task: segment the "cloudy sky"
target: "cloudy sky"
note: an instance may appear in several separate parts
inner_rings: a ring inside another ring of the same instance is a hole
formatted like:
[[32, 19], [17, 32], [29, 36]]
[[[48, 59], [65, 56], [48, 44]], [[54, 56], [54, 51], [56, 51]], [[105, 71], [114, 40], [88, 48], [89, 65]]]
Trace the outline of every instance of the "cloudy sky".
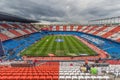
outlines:
[[120, 0], [0, 0], [0, 11], [9, 13], [13, 14], [27, 18], [43, 21], [54, 22], [62, 22], [79, 23], [84, 23], [88, 21], [89, 20], [102, 18], [107, 17], [119, 16], [120, 14]]

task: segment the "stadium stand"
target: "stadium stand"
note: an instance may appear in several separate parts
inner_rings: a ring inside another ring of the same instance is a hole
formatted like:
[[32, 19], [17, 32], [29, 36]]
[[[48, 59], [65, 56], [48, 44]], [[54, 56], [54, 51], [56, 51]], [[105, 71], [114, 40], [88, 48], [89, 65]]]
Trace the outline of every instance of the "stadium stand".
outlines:
[[[120, 65], [109, 65], [96, 63], [92, 62], [88, 62], [89, 65], [99, 65], [96, 67], [98, 71], [98, 74], [96, 75], [94, 75], [89, 72], [83, 72], [79, 69], [82, 68], [82, 65], [85, 64], [84, 61], [66, 62], [40, 62], [38, 61], [35, 67], [34, 64], [31, 68], [31, 66], [27, 67], [28, 62], [22, 61], [12, 61], [14, 62], [9, 61], [11, 62], [6, 62], [0, 63], [0, 80], [11, 80], [15, 79], [16, 80], [20, 79], [21, 80], [114, 80], [118, 78], [118, 80], [119, 80], [119, 68], [116, 68]], [[20, 66], [23, 65], [25, 65], [26, 63], [26, 67], [24, 66]], [[12, 65], [17, 65], [16, 64], [19, 66], [14, 66]], [[18, 65], [20, 64], [21, 64], [22, 65]]]
[[[41, 35], [40, 33], [33, 33], [29, 36], [28, 36], [18, 39], [8, 40], [4, 42], [3, 41], [3, 46], [5, 50], [6, 55], [11, 54], [9, 53], [13, 53], [9, 56], [10, 58], [10, 56], [15, 57], [17, 54], [18, 53], [22, 51], [22, 50], [26, 48], [32, 44], [36, 41], [40, 39], [41, 38], [40, 34]], [[11, 45], [13, 46], [10, 46]], [[12, 56], [12, 55], [13, 55], [14, 56]]]
[[19, 37], [20, 36], [22, 36], [22, 34], [15, 30], [10, 30], [8, 31], [14, 34]]
[[[119, 29], [120, 27], [118, 25], [110, 26], [82, 26], [84, 27], [80, 26], [70, 26], [64, 25], [60, 26], [56, 25], [58, 26], [51, 26], [49, 27], [49, 31], [53, 31], [49, 33], [52, 34], [67, 34], [76, 35], [83, 38], [89, 42], [95, 45], [101, 49], [107, 52], [111, 57], [111, 58], [115, 59], [119, 59], [120, 52], [119, 47], [120, 49], [120, 44], [118, 43], [120, 39], [119, 38], [119, 34], [120, 30]], [[84, 36], [86, 37], [83, 37]]]
[[0, 25], [1, 29], [0, 38], [3, 44], [3, 46], [5, 54], [7, 57], [6, 59], [11, 59], [15, 58], [18, 54], [16, 54], [22, 51], [22, 50], [26, 48], [32, 44], [36, 41], [40, 39], [41, 37], [40, 35], [42, 34], [38, 32], [35, 27], [32, 26], [34, 25], [22, 24], [17, 24], [13, 23], [11, 24], [1, 23]]
[[[57, 62], [48, 62], [50, 63], [45, 63], [39, 66], [40, 65], [33, 67], [18, 67], [20, 66], [14, 67], [8, 67], [11, 66], [9, 64], [11, 63], [7, 64], [10, 66], [7, 67], [2, 66], [0, 69], [0, 76], [1, 74], [0, 80], [14, 80], [12, 79], [19, 80], [17, 79], [26, 80], [32, 80], [30, 79], [35, 80], [58, 80], [59, 76], [58, 77], [59, 73], [59, 63]], [[12, 62], [15, 64], [22, 63], [20, 62]], [[21, 64], [26, 64], [24, 62]]]
[[[1, 1], [0, 5], [2, 5], [4, 9], [0, 10], [1, 11], [8, 10], [4, 12], [14, 13], [14, 15], [8, 14], [9, 13], [0, 12], [0, 80], [120, 80], [120, 24], [120, 16], [116, 17], [107, 18], [94, 20], [90, 20], [90, 18], [97, 16], [96, 18], [112, 15], [110, 8], [112, 8], [115, 13], [115, 8], [110, 5], [113, 5], [109, 2], [105, 5], [103, 4], [102, 8], [106, 8], [101, 11], [107, 10], [109, 14], [105, 12], [101, 14], [101, 13], [97, 14], [102, 10], [97, 6], [91, 6], [94, 4], [99, 4], [99, 2], [93, 1], [91, 5], [90, 2], [85, 1], [85, 4], [76, 5], [70, 4], [76, 0], [67, 0], [61, 7], [62, 2], [60, 0], [60, 4], [53, 0], [52, 2], [47, 3], [47, 5], [42, 2], [44, 4], [39, 4], [31, 0], [29, 2], [22, 0], [27, 3], [26, 5], [19, 2], [14, 1], [9, 3], [10, 0], [2, 4], [3, 1]], [[81, 17], [81, 14], [76, 8], [82, 6], [86, 9], [81, 10], [83, 15], [84, 12], [91, 14], [86, 16], [86, 14]], [[88, 19], [88, 24], [82, 25], [81, 21], [82, 22], [86, 23], [86, 20], [82, 18], [90, 17]], [[53, 8], [57, 5], [62, 8]], [[81, 25], [79, 21], [75, 22], [76, 18], [78, 21], [79, 17]], [[26, 16], [27, 12], [32, 12]], [[23, 17], [16, 16], [21, 14]], [[88, 6], [83, 6], [90, 4], [91, 7]], [[49, 5], [49, 3], [53, 4], [53, 6]], [[62, 10], [63, 6], [66, 9]], [[72, 14], [67, 13], [72, 11]], [[73, 21], [76, 24], [71, 24]], [[65, 20], [67, 19], [74, 19], [72, 20]], [[39, 5], [43, 6], [42, 9]], [[56, 9], [54, 10], [50, 10], [48, 9]], [[90, 10], [94, 8], [96, 10]], [[65, 10], [67, 10], [67, 12], [64, 13]], [[15, 2], [15, 5], [12, 3]], [[116, 5], [119, 8], [120, 6]], [[80, 15], [77, 15], [78, 12]], [[22, 6], [21, 8], [18, 6]], [[21, 11], [19, 14], [19, 10]], [[62, 11], [62, 15], [60, 12]], [[40, 8], [36, 7], [39, 6]], [[46, 15], [48, 18], [47, 20]], [[59, 18], [64, 17], [66, 18]], [[39, 9], [39, 11], [36, 10]]]
[[[29, 47], [29, 46], [33, 44], [37, 41], [43, 38], [44, 36], [49, 35], [71, 35], [79, 37], [77, 38], [82, 38], [86, 43], [87, 45], [91, 44], [95, 46], [94, 48], [97, 49], [99, 48], [101, 52], [99, 53], [103, 53], [103, 51], [104, 51], [109, 54], [108, 57], [112, 59], [119, 59], [120, 57], [120, 53], [119, 47], [120, 49], [119, 39], [120, 41], [118, 34], [119, 36], [119, 26], [107, 27], [109, 26], [80, 26], [82, 25], [77, 26], [69, 25], [71, 26], [64, 25], [50, 26], [45, 32], [44, 30], [39, 32], [38, 31], [33, 25], [27, 24], [7, 24], [3, 23], [5, 24], [0, 24], [1, 30], [0, 37], [2, 41], [5, 54], [6, 58], [5, 60], [10, 60], [14, 59], [19, 60], [24, 60], [22, 61], [7, 61], [0, 63], [0, 80], [19, 80], [17, 79], [24, 80], [113, 80], [116, 78], [120, 79], [119, 78], [120, 74], [119, 75], [120, 69], [116, 67], [118, 67], [120, 62], [119, 60], [107, 60], [106, 58], [105, 63], [103, 58], [103, 60], [99, 60], [99, 63], [95, 63], [95, 61], [88, 62], [89, 65], [97, 65], [98, 73], [97, 75], [93, 75], [89, 72], [85, 72], [85, 73], [80, 71], [81, 66], [85, 64], [84, 62], [78, 61], [79, 60], [78, 57], [74, 58], [76, 60], [73, 62], [71, 62], [71, 57], [67, 58], [69, 57], [63, 58], [65, 57], [58, 58], [60, 57], [49, 57], [45, 58], [33, 57], [21, 58], [21, 57], [20, 53], [25, 49]], [[41, 60], [36, 64], [34, 64], [33, 60]], [[53, 61], [51, 60], [57, 60], [54, 62], [50, 62], [48, 61]], [[96, 60], [93, 56], [89, 58], [93, 59], [94, 58]], [[82, 57], [84, 58], [82, 59], [88, 59], [86, 58]], [[56, 61], [59, 59], [61, 61]], [[99, 58], [98, 56], [97, 59]]]
[[7, 40], [10, 38], [6, 35], [1, 33], [0, 34], [0, 38], [2, 41]]
[[[112, 40], [114, 40], [111, 38], [115, 36], [112, 35], [116, 34], [117, 35], [118, 34], [120, 30], [119, 29], [120, 27], [118, 25], [112, 26], [82, 26], [84, 27], [78, 26], [60, 26], [56, 25], [58, 26], [50, 26], [49, 30], [52, 31], [76, 31], [85, 33], [94, 35], [99, 36], [104, 38], [108, 38]], [[116, 42], [119, 37], [118, 35], [117, 39], [115, 39]]]

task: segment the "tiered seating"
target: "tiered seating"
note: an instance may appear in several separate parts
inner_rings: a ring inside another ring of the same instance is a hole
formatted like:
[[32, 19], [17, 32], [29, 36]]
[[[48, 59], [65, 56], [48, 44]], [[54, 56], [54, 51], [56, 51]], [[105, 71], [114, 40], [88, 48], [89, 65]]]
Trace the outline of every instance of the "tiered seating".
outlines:
[[[23, 62], [17, 61], [18, 62], [14, 61], [15, 62], [11, 62], [5, 63], [5, 65], [3, 64], [2, 65], [0, 68], [0, 80], [19, 80], [17, 79], [24, 80], [113, 80], [114, 78], [114, 76], [111, 76], [107, 73], [112, 73], [118, 77], [119, 75], [120, 70], [119, 67], [120, 65], [112, 65], [106, 66], [100, 67], [102, 66], [97, 66], [98, 72], [98, 74], [97, 75], [93, 75], [88, 72], [86, 73], [80, 71], [80, 67], [85, 63], [83, 62], [78, 62], [80, 61], [74, 62], [41, 62], [36, 65], [38, 66], [28, 67], [22, 67], [18, 66], [14, 67], [9, 67], [10, 63], [20, 64], [18, 63], [26, 64], [26, 63], [22, 61]], [[87, 64], [92, 65], [94, 64], [94, 62], [90, 62]], [[6, 67], [5, 67], [7, 65], [8, 67]], [[103, 73], [104, 72], [106, 73]]]
[[77, 31], [79, 31], [82, 27], [83, 26], [78, 26]]
[[58, 24], [56, 27], [56, 31], [59, 31], [60, 26]]
[[[90, 31], [86, 32], [89, 34], [96, 35], [101, 37], [106, 38], [117, 41], [118, 37], [119, 39], [119, 35], [120, 27], [118, 26], [111, 26], [113, 27], [109, 26], [111, 27], [104, 26], [100, 28], [99, 26], [98, 29], [94, 32], [88, 32]], [[94, 28], [94, 27], [93, 26], [93, 28]], [[119, 42], [119, 41], [118, 40], [118, 42]]]
[[36, 28], [32, 25], [28, 25], [22, 24], [23, 28], [24, 27], [23, 31], [29, 34], [32, 33], [37, 32]]
[[8, 40], [9, 38], [9, 37], [1, 33], [0, 32], [0, 37], [1, 41]]
[[0, 80], [19, 80], [17, 79], [24, 80], [58, 80], [59, 70], [59, 63], [57, 62], [48, 62], [50, 63], [45, 63], [39, 66], [33, 67], [6, 67], [8, 68], [4, 67], [0, 68]]
[[16, 28], [21, 28], [16, 24], [10, 24]]
[[35, 29], [33, 25], [29, 25], [28, 23], [28, 25], [24, 24], [25, 25], [19, 24], [14, 24], [16, 23], [12, 24], [1, 23], [0, 26], [0, 36], [2, 40], [3, 41], [14, 38], [18, 37], [29, 34], [37, 32], [36, 27]]
[[115, 33], [112, 35], [106, 38], [110, 39], [114, 40], [114, 41], [120, 38], [119, 34], [120, 36], [120, 31], [116, 33]]
[[120, 30], [120, 26], [118, 26], [108, 32], [102, 35], [102, 37], [106, 38], [114, 34], [115, 33], [119, 32]]
[[31, 30], [27, 30], [32, 33], [37, 32], [35, 29], [29, 29]]
[[23, 31], [23, 30], [17, 29], [16, 31], [23, 35], [28, 34]]
[[94, 27], [92, 26], [88, 26], [81, 32], [87, 33], [87, 31], [88, 31], [92, 28]]
[[59, 29], [61, 31], [63, 31], [63, 26], [60, 26]]
[[70, 31], [70, 26], [67, 26], [66, 31]]
[[87, 33], [92, 34], [98, 27], [99, 26], [94, 26], [88, 31], [87, 32]]
[[[50, 26], [49, 29], [49, 31], [52, 31], [52, 28], [54, 27]], [[63, 29], [65, 32], [66, 29], [67, 28]]]
[[5, 24], [0, 24], [0, 26], [1, 26], [6, 29], [9, 29], [13, 27], [9, 25], [4, 23]]
[[117, 56], [120, 56], [119, 52], [120, 50], [119, 51], [120, 45], [114, 42], [100, 38], [94, 36], [82, 34], [79, 34], [77, 35], [83, 38], [89, 42], [95, 45], [101, 49], [105, 51], [110, 54], [111, 58], [120, 58]]
[[20, 36], [22, 36], [22, 34], [21, 34], [15, 30], [10, 30], [8, 31], [14, 34], [19, 37]]
[[91, 29], [86, 32], [86, 33], [90, 33], [96, 29], [97, 28], [99, 27], [97, 26], [93, 26]]
[[89, 73], [84, 73], [80, 71], [80, 66], [84, 64], [85, 63], [77, 62], [60, 62], [60, 67], [59, 76], [59, 80], [109, 80], [110, 78], [110, 77], [106, 75], [102, 75], [101, 72], [101, 67], [97, 67], [99, 70], [100, 68], [99, 73], [101, 74], [96, 75], [92, 75]]
[[[120, 76], [120, 65], [111, 65], [108, 67], [104, 67], [103, 66], [102, 71], [105, 71], [107, 73], [114, 74], [116, 78], [117, 77]], [[118, 78], [118, 80], [119, 80], [119, 79]]]
[[113, 25], [112, 27], [108, 27], [105, 29], [101, 31], [97, 34], [95, 35], [100, 36], [101, 36], [106, 33], [113, 29], [114, 28], [115, 28]]
[[34, 27], [36, 26], [30, 25], [31, 28], [29, 30], [33, 32], [37, 32], [37, 29]]
[[4, 34], [9, 37], [12, 38], [16, 37], [16, 35], [8, 31], [3, 31], [0, 33]]
[[28, 34], [32, 33], [30, 32], [25, 29], [23, 30], [21, 30]]
[[73, 31], [74, 26], [72, 24], [70, 27], [70, 31]]
[[118, 41], [119, 42], [120, 42], [120, 38], [116, 40]]
[[[16, 55], [25, 48], [29, 46], [35, 42], [36, 41], [40, 39], [41, 38], [40, 33], [35, 33], [37, 32], [36, 27], [35, 29], [32, 25], [28, 25], [24, 26], [21, 24], [14, 24], [16, 23], [12, 24], [2, 23], [0, 25], [0, 37], [1, 41], [4, 41], [3, 44], [4, 49], [6, 57], [6, 59], [11, 59], [16, 58], [17, 60], [21, 58], [20, 57]], [[15, 40], [10, 40], [17, 37], [19, 37], [29, 34], [30, 36], [17, 40], [19, 41]], [[10, 53], [11, 50], [12, 52], [12, 54], [8, 54]], [[34, 33], [36, 34], [33, 34]], [[9, 41], [6, 41], [7, 40]]]
[[[4, 40], [3, 45], [5, 52], [5, 53], [7, 57], [6, 59], [10, 59], [17, 58], [17, 54], [22, 51], [22, 50], [26, 48], [32, 44], [36, 41], [40, 39], [42, 37], [41, 33], [36, 33], [32, 34], [24, 38], [23, 38], [16, 40], [11, 40], [5, 41]], [[15, 53], [11, 55], [7, 55], [9, 54], [9, 50], [11, 50]], [[12, 46], [11, 47], [11, 45], [12, 45]]]
[[29, 28], [27, 25], [23, 24], [20, 25], [23, 26], [25, 28]]
[[32, 29], [25, 29], [30, 33], [32, 33], [37, 32]]
[[58, 25], [56, 26], [50, 26], [49, 29], [51, 31], [76, 31], [85, 33], [90, 34], [97, 36], [101, 36], [99, 37], [110, 39], [115, 41], [120, 42], [119, 40], [120, 36], [119, 37], [120, 33], [120, 26], [114, 25], [116, 26], [77, 26], [69, 25], [71, 26], [67, 25], [69, 26], [64, 25], [60, 26]]
[[79, 26], [75, 26], [74, 28], [73, 24], [71, 27], [72, 31], [77, 31], [78, 27]]
[[101, 26], [98, 30], [93, 33], [93, 35], [95, 35], [107, 28], [107, 26]]

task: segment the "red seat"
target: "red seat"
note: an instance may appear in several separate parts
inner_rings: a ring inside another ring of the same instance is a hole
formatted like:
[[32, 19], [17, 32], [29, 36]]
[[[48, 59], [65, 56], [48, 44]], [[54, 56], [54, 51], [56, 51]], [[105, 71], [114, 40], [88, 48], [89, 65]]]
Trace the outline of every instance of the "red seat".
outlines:
[[0, 76], [0, 80], [6, 80], [6, 76]]
[[14, 76], [6, 76], [6, 78], [7, 80], [11, 80], [15, 79]]
[[20, 79], [21, 80], [28, 80], [26, 79], [30, 80], [34, 80], [32, 79], [37, 80], [53, 80], [51, 79], [56, 80], [58, 79], [59, 68], [59, 64], [53, 63], [49, 63], [48, 65], [48, 62], [46, 66], [46, 64], [38, 66], [31, 68], [27, 68], [21, 67], [23, 68], [17, 67], [18, 68], [10, 67], [0, 69], [0, 77], [1, 75], [0, 80], [8, 80], [6, 79], [12, 80], [16, 79], [16, 80]]
[[46, 77], [44, 76], [40, 76], [40, 80], [45, 80]]
[[37, 80], [41, 78], [38, 76], [34, 76], [33, 80], [34, 79]]
[[52, 76], [46, 76], [46, 80], [52, 80]]
[[24, 79], [25, 80], [27, 76], [20, 76], [19, 79]]
[[47, 76], [48, 74], [49, 73], [45, 73], [43, 74]]
[[53, 80], [58, 80], [58, 76], [53, 76]]
[[17, 80], [22, 76], [14, 76], [15, 79]]
[[31, 80], [33, 80], [34, 76], [27, 76], [26, 79]]

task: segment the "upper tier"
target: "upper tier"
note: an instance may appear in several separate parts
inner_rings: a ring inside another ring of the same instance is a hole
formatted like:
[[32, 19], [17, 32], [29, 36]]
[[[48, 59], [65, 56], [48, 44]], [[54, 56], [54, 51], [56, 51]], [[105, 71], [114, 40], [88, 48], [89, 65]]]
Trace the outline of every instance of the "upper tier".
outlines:
[[76, 31], [85, 33], [90, 34], [97, 36], [99, 36], [103, 38], [110, 39], [114, 41], [120, 42], [120, 26], [119, 25], [115, 26], [117, 25], [113, 26], [72, 26], [74, 25], [70, 26], [64, 26], [66, 25], [61, 26], [57, 25], [58, 26], [51, 26], [47, 29], [50, 31]]
[[29, 24], [11, 24], [3, 23], [5, 24], [0, 24], [0, 39], [3, 41], [14, 38], [18, 37], [29, 34], [36, 32], [37, 32], [37, 30], [33, 25]]

